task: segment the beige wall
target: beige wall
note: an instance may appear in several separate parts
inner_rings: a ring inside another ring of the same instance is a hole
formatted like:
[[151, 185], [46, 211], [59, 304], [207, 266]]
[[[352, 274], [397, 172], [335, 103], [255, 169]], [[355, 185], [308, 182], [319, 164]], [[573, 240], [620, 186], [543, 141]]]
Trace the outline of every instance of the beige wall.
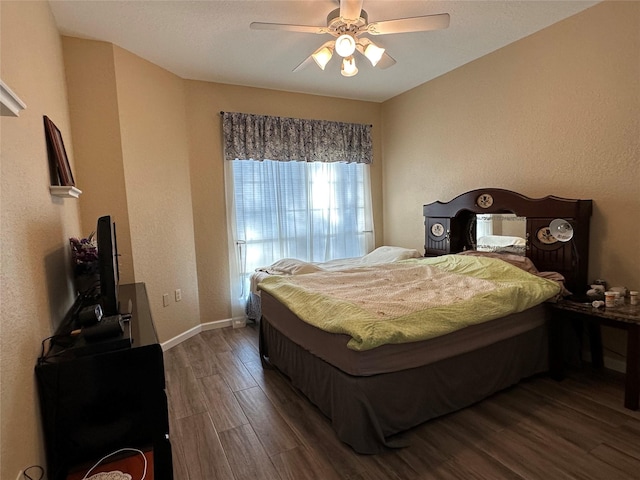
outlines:
[[[124, 249], [125, 271], [131, 271], [133, 280], [147, 283], [152, 311], [161, 341], [168, 341], [199, 324], [231, 318], [224, 181], [222, 157], [220, 110], [365, 123], [373, 124], [374, 163], [371, 169], [375, 223], [378, 227], [376, 239], [379, 245], [382, 238], [382, 174], [380, 104], [193, 81], [186, 81], [122, 49], [100, 42], [64, 37], [64, 46], [77, 162], [82, 167], [79, 171], [79, 183], [85, 180], [90, 194], [81, 199], [83, 219], [91, 225], [99, 214], [115, 212], [120, 247], [121, 227], [128, 228], [123, 237], [130, 242], [130, 257]], [[162, 293], [170, 293], [170, 307], [162, 307]], [[182, 289], [183, 301], [174, 302], [174, 291]], [[101, 152], [96, 152], [92, 145], [101, 145]]]
[[60, 128], [74, 172], [75, 164], [71, 141], [61, 43], [49, 6], [46, 2], [17, 2], [1, 1], [0, 6], [1, 58], [0, 77], [28, 106], [18, 117], [0, 117], [0, 235], [1, 247], [0, 328], [0, 478], [14, 480], [19, 471], [33, 464], [44, 464], [38, 406], [33, 369], [40, 352], [40, 342], [51, 334], [73, 301], [70, 251], [67, 238], [81, 234], [77, 200], [50, 196], [50, 182], [42, 116], [47, 115]]
[[605, 278], [612, 284], [640, 289], [640, 37], [640, 2], [605, 2], [390, 100], [383, 105], [384, 133], [384, 242], [422, 248], [424, 238], [421, 205], [438, 200], [446, 201], [468, 190], [485, 187], [507, 188], [534, 197], [552, 195], [594, 200], [594, 209], [591, 225], [589, 278]]
[[640, 108], [640, 2], [605, 2], [384, 103], [384, 180], [385, 242], [408, 244], [419, 249], [424, 244], [421, 205], [437, 200], [446, 201], [466, 191], [483, 187], [507, 188], [534, 198], [551, 194], [571, 198], [594, 199], [590, 255], [590, 278], [604, 278], [615, 284], [640, 287], [640, 172], [639, 168]]
[[[81, 204], [83, 225], [90, 232], [99, 216], [109, 214], [115, 219], [120, 257], [121, 283], [142, 282], [146, 284], [151, 309], [160, 341], [167, 341], [198, 325], [200, 321], [195, 252], [183, 80], [161, 68], [112, 44], [63, 36], [63, 42], [79, 183], [84, 189]], [[169, 294], [169, 306], [163, 307], [162, 294]], [[182, 301], [175, 302], [175, 289], [182, 291]]]
[[[422, 204], [437, 200], [446, 200], [468, 190], [485, 186], [508, 188], [533, 197], [554, 194], [595, 200], [589, 274], [630, 286], [640, 286], [639, 243], [639, 154], [640, 2], [604, 3], [382, 104], [182, 80], [136, 56], [106, 43], [64, 38], [64, 51], [47, 3], [0, 1], [1, 25], [1, 77], [28, 105], [19, 118], [1, 118], [1, 198], [2, 281], [0, 309], [1, 401], [0, 478], [13, 479], [23, 467], [44, 461], [32, 369], [43, 337], [49, 335], [73, 299], [67, 238], [88, 233], [101, 213], [115, 214], [123, 253], [130, 252], [124, 276], [129, 280], [146, 281], [161, 340], [167, 340], [198, 324], [230, 317], [223, 172], [219, 110], [369, 123], [374, 125], [374, 163], [371, 170], [377, 242], [423, 249]], [[82, 195], [80, 200], [51, 198], [42, 121], [42, 115], [49, 115], [62, 131]], [[183, 302], [173, 303], [173, 289], [183, 289]], [[170, 293], [171, 305], [163, 309], [160, 294]], [[65, 66], [69, 91], [68, 105], [65, 83]]]
[[376, 244], [380, 245], [382, 237], [382, 172], [380, 104], [235, 86], [202, 82], [188, 81], [186, 84], [191, 177], [200, 296], [201, 317], [203, 322], [231, 317], [229, 294], [227, 235], [221, 135], [222, 131], [220, 111], [237, 112], [373, 124], [374, 162], [371, 169], [374, 222], [376, 226]]
[[[194, 219], [192, 210], [187, 133], [187, 122], [182, 79], [120, 48], [115, 48], [116, 79], [125, 179], [135, 279], [146, 283], [153, 318], [161, 341], [166, 341], [201, 323], [199, 303], [194, 236]], [[182, 291], [182, 300], [176, 303], [174, 293], [177, 288]], [[163, 307], [162, 296], [169, 293], [169, 307]]]
[[96, 230], [96, 223], [99, 216], [108, 215], [116, 222], [120, 278], [123, 283], [131, 283], [135, 280], [127, 204], [127, 193], [125, 183], [119, 108], [117, 95], [114, 51], [115, 47], [110, 43], [82, 40], [66, 36], [62, 38], [74, 150], [77, 161], [75, 175], [78, 186], [83, 191], [80, 202], [82, 228], [85, 236]]

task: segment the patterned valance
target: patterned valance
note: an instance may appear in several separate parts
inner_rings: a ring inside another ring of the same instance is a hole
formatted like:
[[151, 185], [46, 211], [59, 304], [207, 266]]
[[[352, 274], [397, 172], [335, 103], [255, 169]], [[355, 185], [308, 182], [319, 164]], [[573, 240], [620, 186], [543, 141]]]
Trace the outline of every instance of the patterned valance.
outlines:
[[258, 115], [223, 112], [224, 160], [247, 159], [260, 160], [321, 162], [372, 163], [373, 151], [370, 125]]

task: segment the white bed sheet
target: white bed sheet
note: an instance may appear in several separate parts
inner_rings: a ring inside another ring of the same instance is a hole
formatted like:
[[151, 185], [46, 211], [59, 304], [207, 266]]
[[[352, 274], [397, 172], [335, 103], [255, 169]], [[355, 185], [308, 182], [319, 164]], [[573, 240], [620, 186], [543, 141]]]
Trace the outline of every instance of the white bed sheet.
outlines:
[[250, 291], [255, 295], [260, 295], [258, 284], [270, 275], [297, 275], [311, 273], [318, 271], [338, 271], [355, 267], [360, 266], [390, 263], [411, 258], [418, 258], [423, 257], [417, 250], [393, 246], [382, 246], [377, 248], [368, 254], [361, 257], [338, 259], [325, 262], [307, 262], [297, 259], [287, 258], [280, 260], [269, 266], [259, 268], [250, 276]]

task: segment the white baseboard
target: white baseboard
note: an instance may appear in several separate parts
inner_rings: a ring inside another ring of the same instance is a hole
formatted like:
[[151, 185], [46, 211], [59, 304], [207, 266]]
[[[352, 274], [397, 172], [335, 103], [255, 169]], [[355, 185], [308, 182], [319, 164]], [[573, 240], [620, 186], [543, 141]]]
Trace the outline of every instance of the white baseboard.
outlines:
[[239, 320], [225, 319], [216, 321], [200, 324], [184, 332], [161, 344], [162, 351], [165, 351], [204, 331], [228, 327], [229, 326], [233, 326], [233, 328], [243, 327], [247, 323], [243, 320]]
[[232, 319], [223, 319], [225, 320], [220, 320], [201, 324], [202, 330], [203, 331], [211, 330], [228, 327], [233, 325], [233, 323]]

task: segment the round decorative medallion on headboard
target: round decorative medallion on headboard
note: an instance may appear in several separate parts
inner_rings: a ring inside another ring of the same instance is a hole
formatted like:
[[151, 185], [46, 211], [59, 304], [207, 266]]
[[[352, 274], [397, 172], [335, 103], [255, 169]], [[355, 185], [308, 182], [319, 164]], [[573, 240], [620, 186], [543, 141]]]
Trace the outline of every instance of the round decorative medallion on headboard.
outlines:
[[436, 237], [441, 237], [444, 233], [444, 226], [440, 223], [434, 223], [431, 227], [431, 233]]
[[482, 208], [488, 208], [492, 206], [493, 204], [493, 199], [492, 195], [485, 193], [477, 197], [476, 202], [477, 205]]
[[546, 227], [539, 228], [536, 233], [537, 240], [541, 243], [546, 245], [550, 245], [558, 242], [558, 239], [552, 235], [549, 226], [544, 226]]

